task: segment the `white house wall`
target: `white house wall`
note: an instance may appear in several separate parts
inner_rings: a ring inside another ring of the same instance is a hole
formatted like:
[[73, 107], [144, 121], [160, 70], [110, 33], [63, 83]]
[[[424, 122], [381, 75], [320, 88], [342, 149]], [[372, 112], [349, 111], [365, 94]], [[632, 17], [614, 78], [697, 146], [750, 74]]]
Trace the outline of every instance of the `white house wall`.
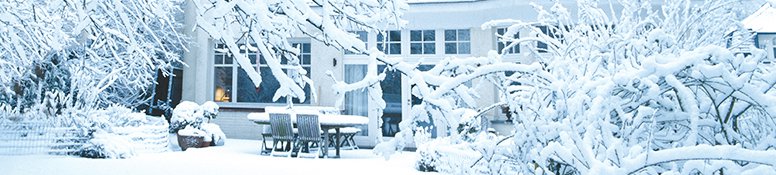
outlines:
[[[486, 56], [488, 52], [496, 48], [496, 28], [482, 29], [481, 25], [487, 21], [507, 18], [525, 20], [531, 20], [536, 19], [536, 11], [525, 1], [497, 0], [486, 0], [482, 1], [448, 3], [415, 3], [410, 5], [410, 9], [403, 18], [409, 22], [402, 31], [402, 55], [398, 55], [410, 62], [416, 62], [422, 58], [429, 63], [434, 63], [446, 57], [455, 57]], [[185, 34], [191, 38], [187, 48], [189, 52], [185, 53], [183, 61], [188, 65], [184, 69], [182, 96], [182, 100], [193, 101], [199, 103], [213, 99], [213, 42], [200, 30], [194, 30], [193, 25], [195, 21], [196, 9], [189, 4], [185, 9]], [[314, 82], [317, 100], [309, 105], [328, 106], [335, 106], [336, 99], [331, 88], [332, 82], [325, 72], [330, 70], [339, 81], [344, 79], [344, 63], [352, 63], [360, 61], [358, 56], [345, 56], [342, 51], [335, 49], [317, 41], [311, 39], [311, 78]], [[253, 139], [259, 139], [261, 127], [252, 123], [245, 118], [249, 112], [262, 110], [263, 104], [252, 104], [218, 103], [223, 109], [218, 118], [213, 121], [221, 126], [227, 136], [232, 138]], [[445, 29], [470, 29], [471, 54], [463, 55], [450, 55], [444, 54], [444, 33]], [[436, 30], [436, 54], [430, 55], [410, 55], [410, 30]], [[488, 106], [496, 102], [499, 98], [493, 86], [488, 82], [474, 81], [482, 85], [476, 89], [481, 95], [478, 101], [480, 107]], [[531, 62], [520, 54], [504, 56], [504, 61]], [[492, 120], [504, 120], [503, 114], [498, 109], [488, 113]], [[368, 47], [374, 47], [376, 43], [376, 34], [370, 33]], [[573, 1], [564, 0], [568, 9], [574, 11], [575, 7]], [[539, 3], [546, 8], [550, 7], [550, 3]], [[520, 34], [525, 36], [527, 31]], [[292, 38], [297, 40], [306, 38]], [[524, 51], [528, 48], [520, 48]], [[374, 132], [375, 128], [369, 131]]]

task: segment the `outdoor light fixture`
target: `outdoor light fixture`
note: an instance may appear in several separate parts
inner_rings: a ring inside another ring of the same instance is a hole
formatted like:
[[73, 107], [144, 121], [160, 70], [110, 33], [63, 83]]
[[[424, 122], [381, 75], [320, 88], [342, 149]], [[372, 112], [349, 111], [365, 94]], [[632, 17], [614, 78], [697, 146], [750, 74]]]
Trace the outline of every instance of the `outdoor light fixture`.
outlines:
[[337, 62], [336, 57], [332, 59], [333, 61], [333, 67], [336, 67], [337, 66]]

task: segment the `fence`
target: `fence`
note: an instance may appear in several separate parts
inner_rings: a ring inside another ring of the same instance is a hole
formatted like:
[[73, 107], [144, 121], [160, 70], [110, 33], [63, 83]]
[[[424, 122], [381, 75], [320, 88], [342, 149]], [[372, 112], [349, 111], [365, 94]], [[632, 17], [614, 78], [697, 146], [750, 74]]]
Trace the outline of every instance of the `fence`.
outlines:
[[[19, 155], [42, 154], [50, 154], [61, 155], [77, 151], [80, 149], [83, 144], [89, 141], [89, 129], [73, 127], [58, 127], [42, 122], [4, 122], [0, 124], [0, 155]], [[162, 119], [161, 121], [152, 121], [137, 127], [114, 127], [112, 130], [115, 135], [126, 139], [131, 145], [135, 152], [140, 153], [149, 153], [164, 152], [168, 150], [168, 127], [166, 122]]]

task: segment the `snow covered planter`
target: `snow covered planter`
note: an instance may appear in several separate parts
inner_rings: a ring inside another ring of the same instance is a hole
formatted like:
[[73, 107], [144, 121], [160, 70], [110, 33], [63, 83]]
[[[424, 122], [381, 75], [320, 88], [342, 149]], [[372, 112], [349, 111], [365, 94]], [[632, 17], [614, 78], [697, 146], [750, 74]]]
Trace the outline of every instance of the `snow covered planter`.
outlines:
[[196, 147], [219, 146], [223, 145], [226, 137], [218, 125], [209, 122], [213, 119], [215, 119], [218, 113], [218, 105], [211, 101], [207, 101], [201, 105], [188, 101], [184, 101], [177, 105], [173, 112], [170, 123], [170, 133], [175, 133], [178, 137], [179, 146], [184, 151], [190, 147]]

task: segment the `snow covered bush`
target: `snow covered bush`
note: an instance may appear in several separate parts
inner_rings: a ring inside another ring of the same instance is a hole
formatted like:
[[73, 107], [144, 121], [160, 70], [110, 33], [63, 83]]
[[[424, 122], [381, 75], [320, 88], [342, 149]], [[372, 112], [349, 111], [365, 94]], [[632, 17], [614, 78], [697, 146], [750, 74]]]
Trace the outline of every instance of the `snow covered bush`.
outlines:
[[189, 101], [182, 101], [173, 109], [172, 116], [170, 119], [170, 133], [176, 133], [180, 130], [184, 129], [188, 126], [191, 126], [191, 128], [199, 128], [205, 120], [204, 114], [199, 105], [193, 102]]
[[[762, 64], [765, 53], [754, 48], [752, 54], [737, 54], [725, 47], [728, 33], [742, 28], [735, 16], [736, 1], [716, 1], [694, 2], [688, 1], [664, 1], [662, 8], [653, 7], [650, 2], [619, 1], [624, 8], [621, 12], [607, 12], [592, 1], [577, 1], [577, 15], [573, 15], [560, 3], [555, 4], [548, 10], [535, 5], [540, 15], [537, 22], [510, 20], [495, 21], [485, 24], [483, 28], [506, 25], [510, 26], [502, 39], [533, 48], [527, 51], [542, 67], [534, 72], [518, 72], [506, 78], [522, 84], [499, 87], [505, 100], [515, 112], [514, 152], [501, 154], [513, 158], [520, 172], [535, 174], [739, 174], [753, 171], [775, 173], [773, 160], [776, 130], [773, 116], [776, 112], [776, 95], [773, 91], [776, 77], [773, 66]], [[516, 38], [506, 37], [517, 32], [530, 32], [530, 37]], [[535, 42], [547, 43], [547, 48], [535, 48]]]
[[[660, 8], [647, 1], [618, 1], [622, 11], [599, 7], [596, 1], [579, 0], [577, 14], [572, 14], [558, 1], [548, 11], [537, 5], [538, 21], [498, 20], [483, 25], [483, 30], [498, 26], [509, 26], [507, 32], [499, 39], [513, 43], [505, 48], [520, 45], [529, 48], [523, 56], [531, 57], [536, 62], [525, 64], [503, 63], [500, 55], [491, 52], [486, 58], [444, 59], [429, 71], [422, 71], [415, 65], [404, 63], [401, 58], [388, 58], [380, 53], [370, 53], [372, 61], [365, 79], [351, 84], [337, 82], [334, 89], [343, 92], [367, 88], [371, 96], [381, 97], [374, 85], [385, 75], [376, 73], [375, 60], [385, 63], [388, 69], [396, 70], [409, 77], [413, 95], [421, 98], [422, 104], [412, 106], [412, 119], [400, 122], [401, 130], [394, 139], [376, 145], [375, 152], [391, 154], [411, 141], [416, 123], [431, 119], [452, 129], [459, 128], [461, 132], [450, 131], [452, 135], [480, 132], [467, 111], [484, 112], [506, 103], [513, 112], [515, 128], [514, 136], [497, 142], [474, 142], [482, 157], [473, 167], [453, 167], [464, 169], [457, 173], [493, 173], [516, 172], [528, 174], [736, 174], [754, 171], [775, 173], [772, 160], [776, 125], [772, 118], [776, 111], [776, 96], [773, 89], [776, 79], [774, 67], [763, 63], [765, 53], [753, 47], [751, 53], [735, 53], [725, 47], [731, 31], [744, 31], [736, 17], [739, 11], [737, 1], [665, 1]], [[501, 102], [482, 109], [474, 108], [477, 95], [466, 82], [479, 78], [492, 82], [501, 93]], [[377, 102], [379, 114], [384, 106], [379, 99], [370, 99]], [[510, 38], [519, 32], [529, 34], [520, 38]], [[508, 149], [500, 149], [499, 145], [513, 145]], [[735, 150], [747, 156], [731, 155]], [[422, 158], [420, 162], [440, 162]], [[537, 47], [539, 42], [548, 47]]]
[[134, 149], [131, 147], [131, 143], [121, 137], [109, 133], [103, 132], [97, 132], [99, 133], [94, 133], [94, 137], [92, 138], [85, 144], [74, 154], [82, 157], [91, 158], [101, 158], [120, 159], [127, 158], [131, 157], [135, 155]]
[[177, 133], [178, 135], [195, 136], [202, 136], [206, 142], [211, 142], [215, 145], [220, 146], [224, 144], [226, 137], [218, 125], [209, 122], [210, 120], [215, 119], [218, 113], [219, 106], [212, 101], [208, 101], [200, 105], [190, 101], [181, 101], [173, 110], [173, 115], [170, 120], [170, 133]]

